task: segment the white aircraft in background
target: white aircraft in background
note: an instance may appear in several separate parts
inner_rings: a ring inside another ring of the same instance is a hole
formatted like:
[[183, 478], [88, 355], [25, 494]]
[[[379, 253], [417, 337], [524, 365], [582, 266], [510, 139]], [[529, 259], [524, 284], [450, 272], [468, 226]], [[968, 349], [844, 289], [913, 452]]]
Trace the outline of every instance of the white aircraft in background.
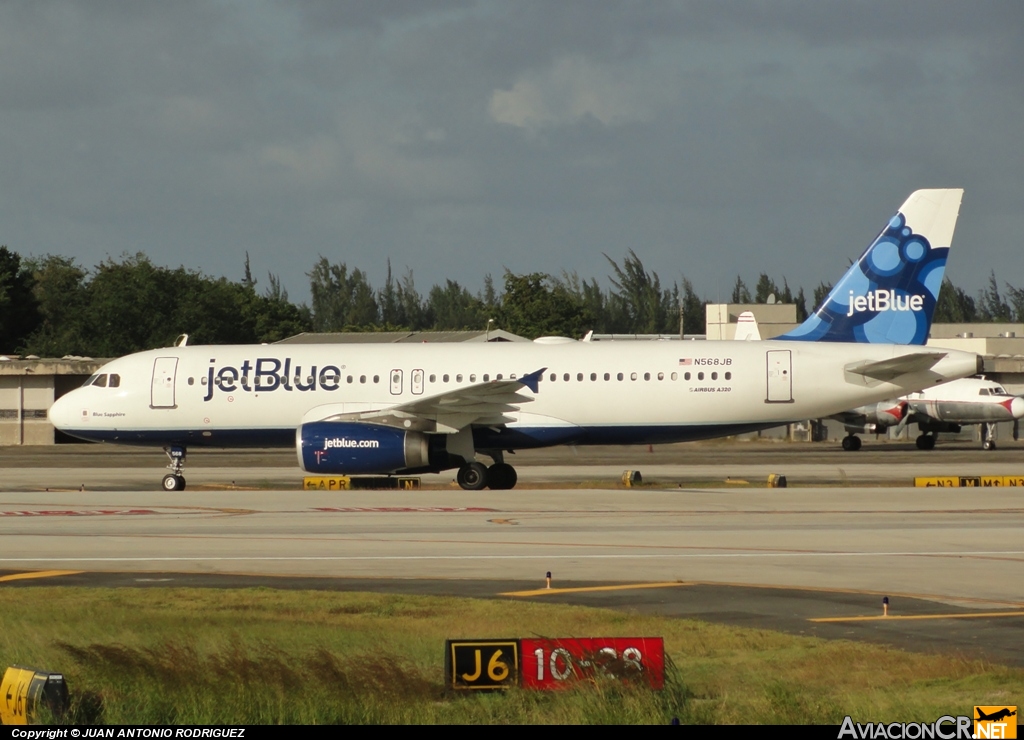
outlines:
[[896, 400], [863, 406], [831, 417], [843, 422], [849, 434], [842, 441], [843, 450], [854, 451], [861, 449], [861, 441], [856, 433], [884, 433], [891, 427], [901, 430], [909, 423], [917, 423], [921, 433], [916, 440], [917, 448], [924, 450], [933, 449], [939, 432], [959, 433], [963, 425], [982, 424], [984, 440], [982, 446], [986, 450], [995, 449], [995, 423], [1014, 421], [1014, 440], [1018, 435], [1018, 420], [1024, 417], [1024, 397], [1011, 395], [997, 382], [980, 377], [958, 379], [936, 387], [912, 393]]
[[[83, 385], [54, 402], [48, 417], [57, 429], [86, 440], [164, 447], [171, 461], [163, 487], [181, 491], [187, 447], [295, 446], [301, 469], [316, 474], [391, 474], [458, 470], [457, 480], [464, 489], [512, 489], [518, 476], [504, 458], [507, 451], [563, 444], [643, 444], [695, 440], [755, 431], [807, 418], [819, 418], [980, 372], [976, 354], [920, 346], [928, 333], [963, 193], [962, 189], [915, 191], [810, 318], [790, 334], [773, 341], [613, 343], [543, 337], [531, 343], [328, 345], [183, 346], [141, 352], [111, 361]], [[489, 467], [476, 460], [477, 452], [494, 460]]]

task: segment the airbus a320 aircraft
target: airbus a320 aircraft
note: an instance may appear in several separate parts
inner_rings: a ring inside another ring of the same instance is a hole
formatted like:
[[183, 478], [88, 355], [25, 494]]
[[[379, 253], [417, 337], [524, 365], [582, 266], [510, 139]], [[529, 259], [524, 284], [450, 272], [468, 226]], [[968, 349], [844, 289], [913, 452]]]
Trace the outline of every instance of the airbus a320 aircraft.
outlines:
[[[166, 490], [183, 490], [185, 453], [188, 446], [295, 446], [302, 470], [323, 474], [380, 474], [432, 472], [458, 468], [457, 480], [464, 489], [511, 489], [518, 479], [504, 453], [559, 444], [641, 444], [695, 440], [754, 431], [803, 419], [821, 417], [980, 372], [977, 354], [906, 345], [927, 336], [962, 196], [962, 189], [915, 191], [831, 292], [819, 310], [797, 329], [779, 340], [735, 342], [584, 342], [545, 337], [530, 343], [356, 345], [182, 346], [137, 353], [108, 363], [82, 387], [62, 396], [50, 409], [50, 421], [60, 430], [87, 440], [164, 447], [171, 460], [163, 485]], [[489, 467], [476, 460], [477, 452], [494, 460]]]
[[984, 439], [982, 445], [985, 450], [995, 449], [994, 424], [1000, 422], [1014, 421], [1014, 439], [1017, 434], [1017, 423], [1024, 415], [1024, 397], [1011, 395], [997, 382], [983, 378], [963, 378], [937, 387], [915, 392], [894, 401], [873, 404], [834, 415], [833, 418], [843, 422], [849, 434], [842, 440], [843, 449], [849, 451], [860, 450], [861, 442], [856, 433], [883, 433], [893, 426], [901, 430], [909, 423], [917, 423], [921, 433], [916, 440], [917, 448], [924, 450], [933, 449], [939, 432], [959, 433], [963, 425], [982, 424]]

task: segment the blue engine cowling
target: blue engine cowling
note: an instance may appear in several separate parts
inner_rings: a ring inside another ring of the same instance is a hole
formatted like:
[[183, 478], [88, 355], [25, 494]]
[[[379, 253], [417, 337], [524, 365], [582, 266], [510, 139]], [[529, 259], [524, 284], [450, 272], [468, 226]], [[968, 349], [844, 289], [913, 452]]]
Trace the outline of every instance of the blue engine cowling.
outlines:
[[370, 423], [318, 421], [301, 425], [296, 431], [296, 444], [300, 468], [307, 472], [326, 474], [388, 474], [409, 469], [426, 468], [430, 466], [428, 437], [423, 433]]

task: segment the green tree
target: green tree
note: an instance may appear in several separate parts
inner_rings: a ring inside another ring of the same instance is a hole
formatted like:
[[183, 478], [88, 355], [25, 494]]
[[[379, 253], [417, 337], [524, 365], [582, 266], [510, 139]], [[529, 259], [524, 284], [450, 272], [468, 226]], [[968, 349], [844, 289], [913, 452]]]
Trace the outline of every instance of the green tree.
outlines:
[[731, 296], [730, 302], [734, 304], [750, 304], [752, 301], [750, 293], [748, 289], [740, 276], [738, 274]]
[[977, 309], [974, 299], [965, 291], [955, 286], [947, 276], [943, 281], [937, 300], [933, 321], [939, 323], [970, 323], [977, 320]]
[[977, 306], [979, 320], [987, 322], [1011, 322], [1013, 312], [1009, 304], [1004, 300], [1000, 294], [994, 271], [991, 271], [988, 288], [981, 291]]
[[436, 285], [429, 292], [426, 305], [426, 324], [434, 329], [445, 330], [484, 329], [490, 316], [481, 299], [471, 293], [457, 282], [448, 279], [443, 287]]
[[594, 318], [588, 314], [584, 306], [564, 285], [541, 273], [517, 275], [507, 271], [505, 275], [505, 287], [497, 317], [499, 328], [530, 338], [542, 336], [556, 336], [579, 337], [590, 330]]
[[755, 289], [754, 303], [762, 304], [766, 304], [770, 296], [775, 295], [777, 302], [784, 302], [777, 286], [765, 273], [761, 273]]
[[34, 281], [32, 272], [22, 265], [20, 256], [5, 246], [0, 246], [0, 352], [17, 352], [21, 350], [32, 333], [36, 331], [41, 321], [37, 300], [33, 290]]
[[357, 268], [350, 272], [344, 263], [331, 264], [325, 257], [321, 257], [309, 274], [312, 303], [312, 314], [314, 330], [320, 332], [352, 331], [371, 328], [379, 323], [379, 313], [374, 291], [370, 285], [365, 274]]

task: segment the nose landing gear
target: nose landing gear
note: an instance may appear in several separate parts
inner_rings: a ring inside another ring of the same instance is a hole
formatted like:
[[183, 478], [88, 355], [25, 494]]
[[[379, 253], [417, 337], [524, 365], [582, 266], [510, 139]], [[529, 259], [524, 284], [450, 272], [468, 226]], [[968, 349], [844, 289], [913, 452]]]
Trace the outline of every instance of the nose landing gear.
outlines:
[[182, 474], [186, 457], [186, 448], [182, 447], [165, 447], [164, 451], [167, 455], [170, 461], [167, 467], [171, 472], [162, 479], [162, 486], [165, 491], [181, 491], [185, 489], [186, 485], [186, 481]]

